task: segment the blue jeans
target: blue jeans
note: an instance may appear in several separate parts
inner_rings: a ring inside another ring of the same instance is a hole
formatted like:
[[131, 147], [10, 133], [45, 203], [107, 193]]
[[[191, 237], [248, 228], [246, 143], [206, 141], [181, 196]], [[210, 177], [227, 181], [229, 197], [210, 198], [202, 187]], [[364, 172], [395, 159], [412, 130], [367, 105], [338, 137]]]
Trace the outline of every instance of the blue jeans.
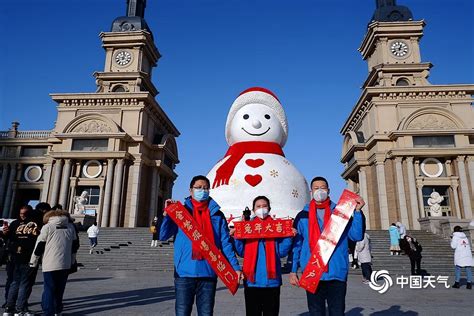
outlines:
[[329, 316], [343, 316], [345, 309], [345, 299], [347, 287], [347, 283], [342, 281], [334, 280], [329, 281], [320, 281], [317, 290], [314, 294], [307, 291], [306, 290], [309, 313], [312, 316], [326, 316], [326, 309], [325, 304], [327, 300]]
[[217, 279], [213, 278], [201, 278], [175, 277], [175, 292], [176, 296], [175, 307], [175, 312], [176, 316], [187, 316], [191, 315], [195, 296], [196, 298], [197, 311], [199, 316], [209, 316], [213, 315], [213, 311], [215, 300], [215, 296], [217, 283]]
[[61, 270], [47, 272], [43, 272], [44, 288], [42, 298], [42, 303], [43, 315], [48, 316], [52, 316], [55, 314], [61, 313], [63, 309], [63, 296], [68, 277], [69, 269]]
[[96, 237], [89, 237], [90, 244], [91, 248], [95, 247], [98, 243], [98, 238]]
[[28, 290], [28, 272], [30, 267], [28, 263], [24, 264], [15, 264], [13, 270], [13, 280], [8, 291], [7, 306], [8, 307], [12, 308], [16, 307], [17, 310], [23, 310], [27, 308]]
[[[456, 264], [455, 269], [455, 282], [459, 282], [461, 277], [461, 269], [464, 267], [457, 266]], [[465, 267], [467, 276], [467, 281], [468, 283], [472, 283], [472, 270], [471, 266], [467, 266]]]

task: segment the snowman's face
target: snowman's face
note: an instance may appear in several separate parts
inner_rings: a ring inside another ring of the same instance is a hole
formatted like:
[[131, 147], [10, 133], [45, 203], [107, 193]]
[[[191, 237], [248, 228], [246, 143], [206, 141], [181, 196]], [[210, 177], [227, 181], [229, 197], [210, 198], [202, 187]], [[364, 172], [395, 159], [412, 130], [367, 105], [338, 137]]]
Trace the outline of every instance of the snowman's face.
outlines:
[[273, 110], [267, 106], [260, 104], [248, 104], [237, 111], [230, 124], [230, 138], [229, 136], [230, 145], [240, 142], [247, 141], [261, 141], [274, 142], [282, 145], [283, 136], [284, 132], [280, 122]]

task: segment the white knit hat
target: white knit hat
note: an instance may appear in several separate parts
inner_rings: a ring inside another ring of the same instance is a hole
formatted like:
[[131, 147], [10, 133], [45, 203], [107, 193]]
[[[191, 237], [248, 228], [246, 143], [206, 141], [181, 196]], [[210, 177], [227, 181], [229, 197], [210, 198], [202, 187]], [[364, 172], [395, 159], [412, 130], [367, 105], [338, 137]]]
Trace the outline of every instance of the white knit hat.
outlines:
[[247, 89], [240, 94], [233, 103], [230, 109], [228, 114], [225, 128], [226, 134], [226, 139], [229, 144], [230, 142], [230, 131], [229, 126], [237, 111], [243, 107], [248, 104], [261, 104], [267, 106], [272, 109], [275, 113], [281, 124], [284, 134], [282, 138], [281, 145], [283, 147], [287, 141], [288, 133], [288, 124], [285, 112], [280, 102], [275, 94], [269, 90], [264, 88], [258, 87], [254, 87]]

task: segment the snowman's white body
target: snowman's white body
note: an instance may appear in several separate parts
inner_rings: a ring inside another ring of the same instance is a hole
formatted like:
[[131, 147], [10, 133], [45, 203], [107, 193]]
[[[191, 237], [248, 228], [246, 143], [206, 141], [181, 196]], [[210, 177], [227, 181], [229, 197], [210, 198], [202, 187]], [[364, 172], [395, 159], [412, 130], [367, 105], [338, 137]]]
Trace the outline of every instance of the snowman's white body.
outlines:
[[[220, 205], [222, 210], [226, 217], [234, 217], [241, 216], [246, 206], [252, 209], [252, 203], [254, 198], [261, 195], [268, 197], [271, 203], [271, 214], [279, 218], [295, 218], [297, 213], [302, 210], [305, 205], [309, 200], [309, 189], [305, 179], [301, 173], [284, 157], [276, 154], [263, 154], [253, 153], [244, 155], [235, 168], [228, 185], [222, 185], [210, 191], [211, 197]], [[229, 158], [227, 157], [215, 164], [207, 176], [212, 184], [216, 175], [216, 170]]]

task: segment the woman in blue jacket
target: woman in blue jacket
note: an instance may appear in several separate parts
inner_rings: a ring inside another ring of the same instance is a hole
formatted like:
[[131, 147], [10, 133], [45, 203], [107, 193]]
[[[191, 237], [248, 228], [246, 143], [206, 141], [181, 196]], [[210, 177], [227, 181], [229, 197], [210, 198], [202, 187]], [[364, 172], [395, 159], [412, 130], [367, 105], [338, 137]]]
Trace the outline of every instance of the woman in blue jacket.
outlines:
[[[244, 280], [244, 290], [246, 310], [246, 315], [256, 316], [265, 315], [279, 315], [280, 289], [282, 284], [281, 273], [281, 263], [280, 259], [287, 256], [292, 244], [292, 237], [286, 237], [288, 238], [235, 240], [235, 246], [237, 254], [244, 258], [243, 268]], [[269, 216], [270, 208], [270, 202], [268, 198], [264, 196], [257, 196], [253, 202], [253, 210], [255, 217], [251, 220], [262, 222], [263, 227], [266, 221], [274, 220]]]
[[[326, 315], [326, 302], [331, 316], [340, 316], [344, 315], [347, 284], [347, 277], [349, 268], [348, 251], [348, 240], [359, 241], [363, 239], [364, 235], [364, 220], [362, 212], [360, 210], [366, 203], [359, 197], [357, 200], [357, 205], [352, 217], [346, 227], [327, 265], [326, 271], [322, 275], [315, 294], [306, 291], [309, 314], [324, 316]], [[297, 229], [298, 233], [295, 238], [293, 249], [293, 263], [292, 270], [290, 274], [290, 285], [299, 286], [298, 269], [304, 270], [311, 256], [311, 252], [324, 228], [329, 221], [330, 217], [336, 206], [336, 204], [329, 199], [329, 186], [327, 180], [322, 177], [315, 177], [311, 182], [312, 200], [295, 218], [293, 226]]]
[[[175, 313], [179, 316], [187, 316], [191, 314], [195, 297], [198, 315], [212, 315], [214, 306], [217, 281], [217, 277], [212, 268], [202, 255], [198, 245], [194, 245], [181, 229], [177, 226], [169, 216], [164, 212], [164, 219], [160, 229], [159, 239], [163, 241], [175, 236], [174, 249], [175, 289], [176, 296], [175, 307]], [[191, 213], [205, 235], [220, 249], [239, 276], [241, 276], [241, 270], [233, 249], [226, 220], [224, 214], [220, 211], [220, 207], [209, 195], [210, 181], [204, 176], [200, 175], [193, 178], [190, 184], [190, 192], [191, 196], [185, 199], [184, 206]], [[167, 199], [166, 206], [173, 201]]]

